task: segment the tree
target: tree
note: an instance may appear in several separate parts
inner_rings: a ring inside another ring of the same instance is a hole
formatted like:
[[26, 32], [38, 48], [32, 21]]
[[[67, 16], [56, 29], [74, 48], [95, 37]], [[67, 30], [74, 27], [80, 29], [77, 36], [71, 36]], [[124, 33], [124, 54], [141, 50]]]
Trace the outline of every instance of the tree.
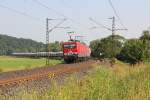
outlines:
[[131, 39], [129, 40], [125, 43], [125, 44], [118, 57], [118, 59], [126, 62], [131, 64], [135, 64], [139, 62], [144, 62], [142, 61], [150, 60], [150, 41], [147, 41], [143, 42], [143, 40], [135, 39]]
[[42, 42], [37, 42], [30, 39], [17, 38], [5, 35], [0, 35], [0, 55], [7, 55], [5, 54], [9, 55], [14, 52], [40, 52], [45, 51], [45, 44], [41, 43]]
[[142, 36], [139, 38], [142, 40], [150, 40], [150, 31], [146, 30], [147, 31], [143, 31]]
[[61, 43], [60, 43], [57, 41], [53, 42], [55, 43], [50, 43], [49, 46], [49, 50], [52, 52], [58, 52], [62, 50], [62, 47]]
[[143, 42], [143, 47], [144, 47], [143, 49], [144, 53], [143, 51], [144, 55], [143, 53], [143, 58], [141, 59], [146, 60], [150, 59], [150, 31], [149, 30], [145, 30], [144, 32], [143, 30], [143, 33], [141, 37], [140, 36], [140, 40], [144, 41]]
[[113, 38], [115, 39], [112, 39], [112, 35], [109, 36], [100, 40], [95, 40], [90, 43], [90, 47], [92, 51], [92, 55], [93, 57], [104, 58], [112, 58], [117, 56], [120, 52], [122, 48], [123, 44], [125, 40], [125, 38], [121, 36], [117, 35], [116, 34]]
[[99, 47], [101, 46], [101, 40], [97, 39], [98, 40], [94, 40], [90, 42], [91, 53], [92, 57], [99, 57], [100, 56], [100, 52], [101, 52]]

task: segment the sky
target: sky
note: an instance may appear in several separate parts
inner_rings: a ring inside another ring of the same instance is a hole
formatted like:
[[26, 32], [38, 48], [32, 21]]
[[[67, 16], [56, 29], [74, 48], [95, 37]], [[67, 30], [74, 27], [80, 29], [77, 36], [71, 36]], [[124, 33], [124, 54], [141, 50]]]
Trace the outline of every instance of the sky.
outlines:
[[[62, 19], [66, 18], [67, 20], [62, 24], [58, 27], [71, 27], [67, 29], [59, 28], [54, 29], [50, 34], [50, 42], [59, 41], [66, 41], [69, 37], [67, 32], [73, 31], [76, 32], [72, 35], [75, 36], [84, 36], [84, 41], [88, 43], [93, 40], [103, 38], [109, 35], [111, 35], [111, 32], [89, 20], [89, 18], [92, 18], [98, 22], [106, 26], [111, 28], [112, 20], [108, 19], [111, 17], [115, 15], [112, 8], [109, 3], [108, 0], [0, 0], [0, 34], [5, 34], [10, 36], [33, 39], [34, 40], [45, 43], [46, 31], [46, 18], [54, 19], [58, 19], [59, 20], [54, 20], [49, 22], [49, 28], [53, 28], [56, 24], [60, 23], [61, 19]], [[138, 38], [142, 33], [142, 31], [148, 29], [149, 26], [150, 28], [150, 0], [111, 0], [121, 20], [124, 25], [128, 30], [129, 31], [117, 31], [116, 34], [121, 35], [127, 38]], [[123, 27], [120, 23], [119, 19], [116, 16], [116, 27], [119, 28], [123, 28]], [[90, 28], [94, 26], [95, 26], [99, 27], [95, 29]], [[39, 2], [42, 4], [47, 7], [44, 7], [37, 2]]]

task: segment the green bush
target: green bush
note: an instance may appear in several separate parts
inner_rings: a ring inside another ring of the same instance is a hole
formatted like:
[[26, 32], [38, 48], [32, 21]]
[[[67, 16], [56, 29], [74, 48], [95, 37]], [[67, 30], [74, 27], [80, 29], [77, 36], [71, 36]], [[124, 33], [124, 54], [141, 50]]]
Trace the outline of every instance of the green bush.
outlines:
[[92, 55], [93, 57], [102, 58], [113, 58], [117, 56], [120, 52], [122, 48], [124, 40], [125, 40], [123, 37], [116, 35], [115, 35], [113, 40], [112, 37], [113, 36], [109, 36], [100, 40], [95, 40], [90, 43], [90, 47], [92, 51]]
[[125, 44], [120, 53], [118, 57], [118, 59], [129, 63], [133, 64], [149, 60], [150, 58], [150, 41], [146, 40], [132, 39], [130, 40], [128, 40]]

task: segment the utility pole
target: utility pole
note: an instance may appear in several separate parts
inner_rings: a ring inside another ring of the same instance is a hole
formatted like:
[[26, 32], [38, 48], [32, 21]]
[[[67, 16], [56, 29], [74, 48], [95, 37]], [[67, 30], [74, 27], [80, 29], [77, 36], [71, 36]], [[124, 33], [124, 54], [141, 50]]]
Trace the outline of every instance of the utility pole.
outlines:
[[[107, 30], [112, 32], [112, 36], [114, 36], [116, 32], [116, 31], [127, 30], [129, 29], [116, 29], [116, 24], [115, 23], [116, 21], [114, 16], [108, 19], [112, 19], [112, 28], [109, 28], [99, 23], [95, 20], [93, 18], [89, 18], [89, 20], [100, 26], [102, 27], [100, 28], [104, 28], [107, 29]], [[91, 27], [94, 28], [99, 28], [97, 27]]]
[[[116, 29], [116, 24], [115, 23], [116, 21], [114, 16], [111, 18], [108, 19], [112, 19], [112, 30], [111, 28], [112, 34], [112, 48], [113, 54], [115, 52], [114, 47], [115, 47], [114, 44], [114, 38], [116, 34], [116, 31], [126, 30], [128, 29]], [[114, 57], [114, 54], [113, 55]]]
[[129, 29], [116, 29], [116, 24], [115, 23], [116, 21], [114, 16], [111, 18], [108, 19], [112, 19], [112, 27], [111, 32], [112, 30], [112, 36], [114, 36], [116, 32], [116, 31], [127, 30]]
[[[111, 57], [112, 55], [111, 65], [113, 68], [113, 63], [115, 63], [114, 60], [115, 52], [115, 48], [114, 44], [115, 46], [114, 39], [115, 41], [114, 37], [115, 38], [116, 31], [126, 30], [128, 29], [116, 29], [116, 24], [115, 23], [116, 21], [114, 16], [108, 19], [112, 19], [112, 28], [109, 28], [101, 24], [94, 20], [95, 19], [90, 18], [90, 20], [103, 28], [104, 28], [112, 32], [112, 48], [111, 46], [112, 50], [112, 54]], [[95, 28], [95, 27], [94, 26], [94, 28]]]
[[46, 21], [46, 56], [47, 54], [46, 61], [46, 65], [49, 65], [49, 20], [52, 20], [47, 18]]
[[111, 35], [112, 41], [112, 46], [111, 44], [112, 48], [111, 46], [112, 51], [112, 55], [111, 56], [112, 60], [111, 61], [111, 66], [113, 66], [112, 62], [113, 63], [115, 59], [114, 60], [115, 52], [115, 43], [114, 42], [115, 38], [114, 40], [116, 30], [115, 27], [115, 17], [114, 16], [111, 18], [108, 19], [112, 19], [112, 27], [111, 32], [112, 30], [112, 37]]
[[[54, 29], [59, 28], [69, 28], [67, 27], [58, 27], [65, 21], [67, 20], [65, 19], [52, 19], [46, 18], [46, 57], [47, 55], [46, 60], [46, 65], [49, 65], [49, 60], [50, 56], [49, 51], [50, 53], [49, 44], [49, 35]], [[60, 20], [60, 22], [53, 27], [51, 28], [49, 28], [49, 22], [53, 20]]]
[[110, 63], [112, 68], [113, 67], [115, 63], [116, 62], [114, 57], [115, 55], [115, 40], [114, 42], [115, 38], [114, 40], [115, 34], [115, 30], [116, 32], [115, 27], [115, 17], [114, 16], [111, 18], [108, 19], [112, 19], [112, 46], [111, 44], [112, 48], [111, 46], [112, 52], [111, 59]]
[[112, 30], [111, 28], [112, 32], [112, 48], [111, 46], [112, 50], [112, 54], [111, 57], [112, 55], [111, 60], [111, 67], [113, 67], [116, 61], [115, 60], [115, 53], [116, 49], [115, 46], [116, 48], [115, 43], [115, 37], [116, 31], [123, 30], [128, 30], [126, 29], [116, 29], [116, 26], [115, 21], [116, 21], [114, 16], [111, 18], [108, 19], [112, 19]]
[[108, 19], [112, 19], [112, 36], [116, 35], [115, 34], [115, 17], [114, 16], [111, 18]]

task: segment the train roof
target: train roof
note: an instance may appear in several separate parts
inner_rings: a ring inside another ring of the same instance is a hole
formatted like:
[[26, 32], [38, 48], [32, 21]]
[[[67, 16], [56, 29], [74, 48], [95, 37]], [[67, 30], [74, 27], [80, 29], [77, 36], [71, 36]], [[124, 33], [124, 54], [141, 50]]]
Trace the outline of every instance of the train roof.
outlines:
[[66, 42], [62, 42], [65, 44], [74, 43], [78, 43], [85, 44], [85, 45], [87, 44], [78, 40], [70, 40]]

